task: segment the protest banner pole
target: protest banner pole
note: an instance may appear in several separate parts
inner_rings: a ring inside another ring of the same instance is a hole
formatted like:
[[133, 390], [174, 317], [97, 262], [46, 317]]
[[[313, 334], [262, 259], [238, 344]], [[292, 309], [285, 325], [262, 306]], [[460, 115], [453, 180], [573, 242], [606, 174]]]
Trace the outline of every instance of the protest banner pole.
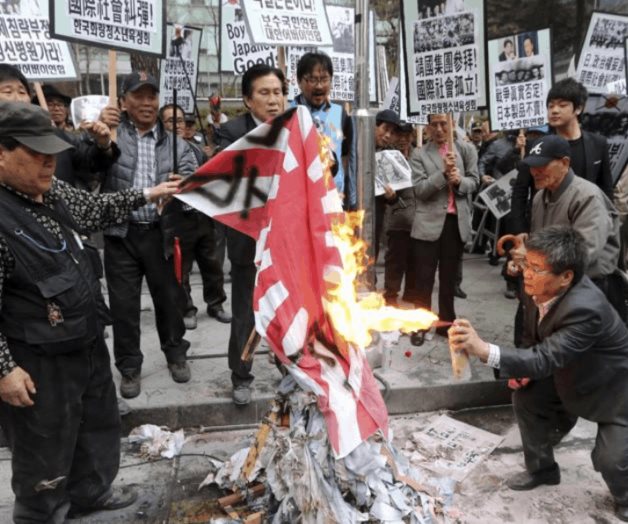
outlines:
[[42, 86], [40, 82], [34, 82], [33, 84], [34, 88], [40, 107], [48, 112], [48, 108], [46, 100], [43, 91]]
[[[177, 98], [177, 89], [173, 87], [173, 109], [172, 113], [173, 115], [174, 125], [172, 133], [173, 134], [172, 147], [173, 159], [172, 163], [173, 167], [172, 171], [174, 175], [178, 174], [178, 167], [177, 134], [178, 103]], [[181, 118], [184, 118], [183, 114]]]
[[[109, 102], [109, 106], [113, 107], [117, 107], [117, 55], [115, 50], [108, 50], [108, 84]], [[115, 141], [118, 136], [115, 128], [111, 130], [111, 140]]]
[[[520, 150], [520, 157], [522, 160], [525, 156], [525, 146], [522, 146]], [[523, 136], [525, 139], [525, 133], [523, 128], [520, 128], [519, 132], [519, 136]]]
[[448, 129], [448, 151], [453, 153], [454, 149], [454, 123], [453, 114], [451, 113], [447, 113]]
[[[375, 116], [369, 113], [369, 76], [368, 72], [369, 16], [369, 0], [356, 0], [355, 21], [355, 60], [356, 64], [355, 79], [355, 115], [357, 142], [356, 166], [357, 190], [357, 208], [364, 211], [364, 220], [358, 235], [367, 243], [368, 248], [367, 255], [372, 258], [375, 252], [374, 240], [375, 236], [375, 171], [376, 167], [375, 150]], [[369, 264], [364, 274], [362, 284], [372, 290], [375, 286], [375, 264]]]
[[417, 147], [422, 149], [423, 145], [423, 132], [424, 130], [423, 125], [418, 125], [417, 130], [417, 134], [416, 138], [417, 142]]

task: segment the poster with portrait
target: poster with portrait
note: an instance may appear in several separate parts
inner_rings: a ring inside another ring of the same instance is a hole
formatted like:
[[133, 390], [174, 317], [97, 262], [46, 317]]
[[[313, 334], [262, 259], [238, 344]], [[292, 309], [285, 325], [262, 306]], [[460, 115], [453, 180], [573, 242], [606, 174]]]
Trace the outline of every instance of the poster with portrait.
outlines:
[[511, 201], [512, 191], [519, 170], [515, 169], [507, 173], [480, 192], [479, 196], [489, 209], [495, 218], [499, 219], [509, 214], [511, 209]]
[[252, 0], [240, 0], [249, 36], [255, 44], [264, 44], [278, 46], [304, 46], [309, 47], [332, 46], [333, 40], [323, 0]]
[[[334, 73], [332, 83], [330, 96], [332, 100], [339, 101], [354, 102], [355, 84], [354, 84], [356, 65], [354, 49], [355, 45], [353, 39], [349, 46], [349, 40], [341, 37], [346, 31], [336, 25], [338, 38], [333, 43], [339, 47], [320, 47], [316, 48], [296, 47], [287, 47], [286, 52], [286, 76], [288, 80], [288, 99], [293, 100], [300, 92], [296, 73], [298, 61], [307, 52], [317, 51], [325, 53], [331, 58]], [[372, 11], [370, 15], [369, 58], [369, 98], [371, 102], [377, 102], [377, 65], [375, 61], [375, 49], [371, 42], [375, 42], [374, 25], [374, 16]], [[326, 6], [327, 13], [329, 20], [353, 20], [355, 11], [352, 7]], [[354, 27], [352, 26], [350, 33], [354, 39]]]
[[597, 12], [593, 12], [590, 21], [582, 50], [579, 57], [577, 71], [577, 80], [584, 84], [590, 94], [601, 94], [607, 92], [606, 87], [609, 83], [625, 78], [625, 48], [624, 41], [628, 35], [628, 16]]
[[487, 105], [485, 81], [485, 9], [484, 0], [402, 0], [403, 60], [405, 68], [408, 110], [409, 115], [437, 113], [472, 111]]
[[166, 0], [128, 0], [102, 1], [50, 0], [50, 13], [51, 35], [59, 39], [83, 43], [89, 45], [129, 52], [137, 52], [156, 56], [163, 58], [166, 53]]
[[73, 98], [71, 104], [70, 109], [73, 125], [77, 130], [82, 122], [94, 122], [98, 120], [101, 112], [109, 103], [109, 96], [93, 95], [84, 96]]
[[28, 80], [46, 82], [58, 80], [77, 80], [79, 76], [78, 70], [71, 47], [66, 42], [50, 38], [50, 34], [48, 4], [38, 0], [0, 0], [0, 63], [12, 65], [20, 69]]
[[220, 9], [221, 22], [220, 27], [220, 70], [224, 72], [232, 72], [236, 75], [241, 75], [254, 64], [266, 64], [271, 67], [276, 67], [278, 60], [276, 47], [262, 44], [257, 45], [252, 42], [247, 30], [243, 12], [239, 0], [221, 0]]
[[384, 150], [376, 153], [375, 192], [375, 196], [379, 196], [385, 194], [385, 186], [389, 185], [393, 190], [397, 191], [412, 186], [411, 173], [411, 169], [409, 163], [400, 151], [396, 150]]
[[625, 95], [609, 94], [602, 95], [590, 95], [585, 106], [585, 110], [581, 117], [581, 125], [583, 129], [600, 134], [608, 139], [609, 153], [612, 177], [614, 182], [618, 179], [628, 162], [628, 99]]
[[202, 29], [185, 25], [168, 23], [167, 28], [167, 37], [168, 45], [166, 58], [161, 60], [160, 71], [160, 106], [173, 103], [173, 90], [177, 89], [177, 104], [187, 113], [194, 113], [195, 97], [198, 73], [198, 65], [202, 33]]
[[488, 81], [490, 101], [490, 113], [491, 129], [495, 131], [525, 128], [542, 125], [546, 122], [546, 100], [547, 94], [552, 84], [551, 33], [549, 29], [526, 31], [518, 34], [508, 35], [488, 41]]

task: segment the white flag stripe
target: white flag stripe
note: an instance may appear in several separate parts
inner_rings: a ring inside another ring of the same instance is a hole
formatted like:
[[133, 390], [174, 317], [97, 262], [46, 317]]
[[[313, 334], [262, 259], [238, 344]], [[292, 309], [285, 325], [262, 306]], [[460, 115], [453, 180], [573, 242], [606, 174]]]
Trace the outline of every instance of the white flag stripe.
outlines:
[[268, 200], [271, 200], [276, 199], [279, 188], [281, 178], [280, 175], [276, 174], [271, 178], [273, 178], [268, 194]]
[[[258, 300], [258, 309], [255, 313], [256, 325], [259, 334], [266, 337], [266, 331], [271, 322], [273, 321], [276, 315], [276, 311], [287, 298], [289, 296], [289, 292], [282, 282], [277, 282], [267, 289], [265, 294]], [[260, 330], [260, 326], [263, 331], [263, 335]]]
[[293, 170], [298, 167], [298, 163], [292, 151], [288, 145], [285, 153], [283, 167], [287, 174]]
[[325, 243], [326, 247], [334, 248], [336, 245], [333, 234], [330, 230], [325, 233]]
[[290, 133], [288, 129], [284, 127], [280, 132], [277, 139], [273, 142], [271, 146], [267, 146], [250, 141], [249, 137], [253, 136], [260, 137], [266, 137], [270, 129], [270, 124], [262, 124], [246, 135], [232, 144], [224, 150], [233, 151], [243, 151], [253, 149], [275, 150], [282, 151], [286, 149]]
[[359, 397], [362, 386], [362, 375], [366, 357], [364, 349], [359, 347], [352, 347], [354, 352], [351, 354], [349, 375], [347, 381], [352, 388], [356, 396]]
[[270, 249], [266, 249], [262, 254], [260, 263], [257, 275], [258, 274], [272, 265], [272, 259]]
[[[210, 201], [206, 194], [208, 191], [217, 197], [224, 198], [228, 193], [232, 183], [222, 180], [213, 180], [191, 192], [182, 194], [175, 195], [175, 197], [205, 214], [210, 216], [219, 215], [242, 211], [247, 191], [247, 179], [245, 178], [240, 181], [234, 196], [231, 201], [225, 205], [216, 204]], [[256, 178], [255, 183], [255, 187], [267, 194], [270, 192], [274, 177], [266, 176], [261, 176]], [[259, 208], [264, 206], [264, 202], [255, 196], [251, 198], [251, 208]]]
[[303, 390], [313, 392], [316, 396], [321, 397], [325, 397], [326, 393], [317, 382], [313, 379], [294, 363], [292, 363], [286, 366], [287, 369], [295, 379], [299, 385]]
[[323, 171], [322, 164], [318, 155], [317, 155], [307, 169], [308, 176], [312, 182], [317, 183], [323, 176]]
[[307, 311], [305, 308], [301, 307], [294, 317], [282, 341], [282, 346], [286, 355], [291, 356], [301, 351], [305, 343], [305, 339], [307, 332], [307, 327], [309, 316]]
[[301, 135], [303, 142], [307, 138], [313, 126], [313, 121], [309, 110], [303, 111], [298, 111], [298, 119]]
[[263, 253], [266, 249], [266, 244], [267, 238], [272, 226], [272, 219], [268, 225], [264, 228], [260, 230], [259, 238], [256, 244], [256, 249], [254, 261], [255, 264], [259, 264], [261, 261]]
[[327, 214], [331, 214], [342, 213], [342, 203], [337, 190], [335, 188], [328, 191], [326, 195], [321, 199], [324, 213]]

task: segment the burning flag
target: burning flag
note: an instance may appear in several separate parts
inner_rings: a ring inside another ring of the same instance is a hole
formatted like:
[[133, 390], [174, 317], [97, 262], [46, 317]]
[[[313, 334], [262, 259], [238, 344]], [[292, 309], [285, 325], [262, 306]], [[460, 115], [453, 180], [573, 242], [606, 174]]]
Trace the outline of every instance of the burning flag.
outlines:
[[261, 125], [213, 158], [182, 184], [184, 194], [178, 195], [181, 200], [222, 222], [257, 239], [256, 262], [258, 270], [254, 295], [256, 331], [267, 340], [274, 353], [285, 366], [301, 388], [315, 394], [326, 422], [329, 440], [337, 457], [345, 457], [378, 429], [387, 434], [387, 410], [365, 356], [364, 348], [370, 341], [369, 330], [406, 330], [427, 329], [436, 318], [431, 312], [397, 310], [385, 306], [375, 294], [360, 302], [355, 295], [355, 277], [360, 270], [355, 260], [360, 257], [360, 247], [356, 248], [352, 233], [353, 224], [344, 217], [340, 199], [327, 164], [327, 150], [306, 108], [299, 106]]

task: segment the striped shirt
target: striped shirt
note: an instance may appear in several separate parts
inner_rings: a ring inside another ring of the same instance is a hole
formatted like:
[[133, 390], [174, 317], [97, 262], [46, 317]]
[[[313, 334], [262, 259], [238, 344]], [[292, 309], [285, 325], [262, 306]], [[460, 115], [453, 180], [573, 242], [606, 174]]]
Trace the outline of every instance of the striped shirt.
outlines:
[[[159, 138], [159, 128], [157, 122], [152, 129], [142, 135], [136, 128], [137, 146], [137, 164], [133, 180], [133, 188], [139, 189], [150, 188], [156, 185], [156, 157], [155, 150], [157, 142]], [[156, 205], [151, 203], [146, 205], [131, 213], [131, 222], [155, 222], [158, 218]]]

